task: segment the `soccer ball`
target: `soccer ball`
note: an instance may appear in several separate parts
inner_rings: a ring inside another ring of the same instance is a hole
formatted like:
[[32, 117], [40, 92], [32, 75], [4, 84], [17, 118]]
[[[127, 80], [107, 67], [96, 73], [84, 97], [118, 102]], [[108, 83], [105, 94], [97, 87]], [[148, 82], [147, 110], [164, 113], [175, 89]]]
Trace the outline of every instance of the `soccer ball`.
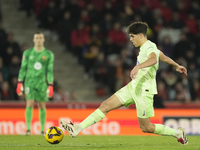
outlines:
[[56, 126], [51, 126], [53, 127], [48, 128], [45, 135], [45, 139], [50, 143], [53, 144], [57, 144], [61, 142], [63, 138], [63, 132], [60, 128]]

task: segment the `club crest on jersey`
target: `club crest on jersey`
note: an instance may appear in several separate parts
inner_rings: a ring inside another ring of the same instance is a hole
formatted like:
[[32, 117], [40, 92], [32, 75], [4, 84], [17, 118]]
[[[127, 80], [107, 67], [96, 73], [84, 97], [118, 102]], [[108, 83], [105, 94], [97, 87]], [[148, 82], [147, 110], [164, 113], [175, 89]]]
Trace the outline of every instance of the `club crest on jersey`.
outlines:
[[42, 64], [40, 62], [36, 62], [34, 65], [34, 67], [36, 70], [40, 70], [42, 68]]
[[42, 56], [42, 59], [45, 60], [46, 60], [46, 56]]

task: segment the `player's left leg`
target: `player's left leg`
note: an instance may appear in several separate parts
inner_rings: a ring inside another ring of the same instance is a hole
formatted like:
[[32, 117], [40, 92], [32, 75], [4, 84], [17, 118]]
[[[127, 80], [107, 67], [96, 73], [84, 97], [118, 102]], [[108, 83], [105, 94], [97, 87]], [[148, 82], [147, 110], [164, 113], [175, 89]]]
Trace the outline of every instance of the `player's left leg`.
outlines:
[[41, 134], [44, 134], [44, 130], [46, 118], [46, 102], [44, 102], [38, 101], [38, 105], [40, 118], [41, 132]]
[[46, 102], [49, 100], [46, 92], [47, 90], [47, 88], [45, 84], [43, 85], [41, 85], [41, 89], [35, 89], [35, 99], [37, 102], [39, 110], [40, 126], [41, 134], [44, 134], [44, 131], [46, 119]]
[[63, 120], [61, 120], [61, 123], [64, 128], [72, 137], [76, 137], [82, 130], [98, 122], [104, 118], [106, 114], [110, 111], [118, 108], [122, 106], [124, 106], [128, 107], [129, 105], [134, 103], [134, 101], [131, 95], [131, 92], [132, 86], [130, 82], [129, 84], [119, 90], [109, 98], [101, 103], [100, 107], [97, 109], [84, 120], [79, 124], [75, 125], [67, 123]]
[[84, 129], [89, 126], [93, 124], [98, 122], [105, 117], [106, 114], [110, 111], [120, 107], [123, 106], [123, 105], [117, 96], [115, 94], [113, 95], [109, 98], [101, 103], [100, 107], [94, 112], [90, 115], [83, 121], [80, 124], [82, 128], [83, 129]]
[[92, 113], [85, 119], [79, 124], [74, 125], [71, 123], [67, 123], [63, 120], [61, 118], [61, 122], [60, 122], [65, 130], [73, 137], [75, 137], [84, 129], [98, 122], [103, 119], [108, 112], [112, 110], [120, 107], [123, 106], [122, 102], [120, 101], [118, 97], [115, 94], [103, 102], [102, 103], [98, 109], [97, 109]]

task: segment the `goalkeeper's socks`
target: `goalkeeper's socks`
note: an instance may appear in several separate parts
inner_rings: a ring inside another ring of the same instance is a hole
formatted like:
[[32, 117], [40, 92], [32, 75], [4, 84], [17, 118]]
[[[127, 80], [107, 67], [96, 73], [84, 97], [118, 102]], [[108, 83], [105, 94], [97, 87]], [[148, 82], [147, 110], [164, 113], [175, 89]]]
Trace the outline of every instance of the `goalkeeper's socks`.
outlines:
[[155, 124], [155, 129], [154, 133], [160, 135], [173, 136], [177, 138], [178, 134], [176, 130], [168, 127], [161, 124]]
[[88, 127], [89, 126], [90, 126], [98, 122], [104, 118], [105, 116], [105, 115], [100, 109], [96, 109], [93, 113], [89, 115], [86, 119], [81, 122], [80, 125], [82, 129], [82, 130]]
[[46, 109], [39, 109], [40, 115], [40, 119], [41, 129], [41, 133], [44, 132], [45, 123], [46, 119]]
[[29, 130], [30, 132], [31, 124], [32, 117], [33, 107], [28, 107], [27, 105], [25, 113], [26, 121], [26, 126], [27, 130]]

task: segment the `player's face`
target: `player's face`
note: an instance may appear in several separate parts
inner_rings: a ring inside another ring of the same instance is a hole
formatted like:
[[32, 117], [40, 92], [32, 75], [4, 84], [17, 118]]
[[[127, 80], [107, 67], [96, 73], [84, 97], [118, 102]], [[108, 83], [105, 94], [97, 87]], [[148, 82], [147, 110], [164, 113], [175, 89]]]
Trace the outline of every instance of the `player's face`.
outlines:
[[34, 41], [35, 46], [43, 46], [45, 39], [44, 40], [44, 36], [41, 32], [41, 34], [34, 34], [33, 43]]
[[141, 34], [129, 34], [130, 38], [130, 40], [133, 44], [135, 47], [140, 47], [141, 45]]

